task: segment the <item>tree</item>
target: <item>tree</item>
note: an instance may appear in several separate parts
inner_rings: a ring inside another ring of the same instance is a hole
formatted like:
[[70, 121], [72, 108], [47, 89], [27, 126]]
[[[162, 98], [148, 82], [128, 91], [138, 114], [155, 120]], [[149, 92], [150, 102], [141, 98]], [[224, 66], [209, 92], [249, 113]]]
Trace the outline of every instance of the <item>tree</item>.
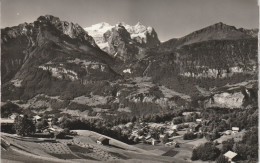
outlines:
[[227, 159], [224, 155], [220, 155], [216, 160], [216, 163], [231, 163], [228, 161], [228, 157]]
[[1, 107], [1, 118], [5, 118], [9, 116], [13, 113], [18, 113], [19, 115], [22, 111], [22, 109], [17, 105], [11, 102], [8, 102], [2, 106]]
[[48, 121], [45, 119], [44, 119], [41, 121], [36, 123], [36, 127], [38, 130], [42, 130], [47, 127], [48, 127]]
[[208, 142], [204, 144], [199, 146], [193, 150], [192, 158], [195, 159], [202, 159], [200, 160], [205, 161], [209, 160], [214, 161], [219, 155], [220, 154], [220, 150], [216, 147], [215, 146], [212, 142]]
[[194, 149], [192, 153], [192, 155], [191, 160], [194, 161], [199, 159], [197, 152], [197, 149]]
[[16, 132], [16, 134], [23, 136], [27, 136], [32, 134], [35, 133], [35, 126], [32, 120], [27, 117], [29, 116], [25, 115], [23, 117], [19, 116], [16, 117], [15, 122], [14, 128]]
[[192, 132], [188, 132], [183, 135], [183, 140], [191, 140], [196, 138], [196, 135]]
[[163, 138], [163, 140], [162, 140], [164, 144], [168, 142], [169, 136], [169, 134], [167, 132]]
[[233, 151], [232, 150], [234, 143], [234, 139], [233, 138], [231, 139], [226, 140], [228, 141], [224, 141], [222, 142], [222, 146], [221, 153], [223, 154], [229, 151]]

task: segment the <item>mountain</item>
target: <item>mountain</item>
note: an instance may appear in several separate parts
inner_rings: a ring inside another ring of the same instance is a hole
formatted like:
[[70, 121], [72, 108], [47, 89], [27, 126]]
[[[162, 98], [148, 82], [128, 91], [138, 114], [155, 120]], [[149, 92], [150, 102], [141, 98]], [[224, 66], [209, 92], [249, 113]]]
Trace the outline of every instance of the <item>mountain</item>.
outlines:
[[182, 93], [196, 97], [201, 93], [196, 86], [199, 86], [208, 89], [215, 87], [221, 87], [227, 84], [243, 82], [249, 80], [256, 80], [258, 70], [257, 57], [258, 41], [255, 32], [258, 30], [237, 29], [234, 27], [220, 23], [201, 29], [179, 39], [173, 39], [163, 43], [157, 47], [151, 49], [147, 51], [146, 57], [139, 61], [130, 63], [127, 66], [132, 75], [151, 77], [154, 83], [158, 83], [176, 91]]
[[[112, 65], [114, 61], [108, 54], [99, 49], [92, 37], [87, 34], [84, 29], [77, 24], [62, 21], [58, 18], [50, 15], [40, 16], [37, 20], [30, 24], [26, 23], [10, 28], [1, 29], [1, 42], [2, 50], [1, 56], [2, 82], [3, 98], [23, 98], [27, 99], [41, 93], [47, 94], [50, 93], [59, 94], [58, 92], [62, 90], [64, 86], [75, 84], [75, 87], [79, 88], [92, 81], [114, 80], [115, 78], [120, 77], [109, 65]], [[20, 93], [12, 94], [12, 91]], [[67, 90], [71, 92], [76, 90]], [[53, 90], [55, 87], [56, 91]]]
[[175, 38], [165, 42], [160, 46], [161, 51], [176, 49], [174, 48], [179, 48], [185, 45], [188, 45], [194, 43], [206, 41], [215, 40], [229, 40], [244, 39], [257, 38], [258, 30], [259, 29], [255, 29], [251, 30], [241, 28], [237, 29], [237, 28], [233, 26], [227, 25], [221, 22], [215, 24], [196, 31], [189, 34], [183, 37], [177, 39]]
[[121, 60], [126, 61], [133, 59], [139, 59], [144, 57], [145, 52], [144, 52], [146, 48], [150, 48], [155, 47], [160, 44], [157, 34], [152, 27], [147, 27], [138, 22], [135, 26], [131, 26], [123, 22], [119, 23], [114, 26], [108, 24], [103, 22], [103, 23], [96, 24], [89, 27], [84, 28], [95, 40], [100, 48], [107, 52], [111, 55]]
[[[256, 103], [257, 77], [258, 68], [257, 59], [257, 46], [256, 30], [240, 29], [220, 23], [207, 27], [178, 39], [173, 39], [166, 42], [160, 43], [154, 28], [144, 26], [139, 23], [133, 26], [122, 23], [112, 26], [106, 23], [100, 23], [84, 29], [77, 24], [63, 21], [56, 17], [49, 15], [39, 17], [34, 23], [24, 23], [17, 26], [1, 29], [1, 40], [2, 98], [3, 102], [11, 101], [24, 109], [28, 109], [38, 113], [55, 114], [55, 115], [68, 114], [88, 118], [100, 119], [121, 117], [146, 116], [152, 114], [163, 114], [179, 108], [206, 108], [210, 107], [245, 108], [250, 103]], [[222, 102], [227, 97], [229, 102]]]

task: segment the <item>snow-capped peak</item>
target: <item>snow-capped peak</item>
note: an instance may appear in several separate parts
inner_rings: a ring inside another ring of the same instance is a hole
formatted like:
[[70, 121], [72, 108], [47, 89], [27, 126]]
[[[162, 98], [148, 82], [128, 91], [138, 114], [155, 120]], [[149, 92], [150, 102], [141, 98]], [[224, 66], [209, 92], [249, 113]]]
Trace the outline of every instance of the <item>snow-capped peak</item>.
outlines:
[[[132, 26], [123, 22], [119, 22], [115, 25], [113, 26], [105, 22], [101, 22], [101, 23], [96, 24], [89, 27], [84, 28], [88, 33], [91, 37], [92, 36], [98, 45], [103, 48], [104, 47], [108, 46], [107, 43], [108, 42], [103, 39], [104, 33], [108, 32], [106, 31], [111, 31], [114, 26], [117, 31], [119, 27], [120, 29], [121, 27], [119, 26], [123, 26], [129, 33], [131, 37], [131, 39], [133, 39], [138, 42], [142, 44], [143, 43], [147, 43], [147, 34], [150, 35], [152, 34], [153, 30], [153, 28], [149, 26], [147, 27], [143, 25], [139, 22], [135, 25]], [[157, 42], [159, 42], [159, 41], [156, 35]]]
[[96, 24], [89, 27], [84, 28], [84, 30], [88, 32], [88, 34], [92, 36], [93, 37], [103, 37], [103, 34], [109, 30], [111, 30], [114, 26], [111, 25], [105, 22], [101, 22], [101, 23]]

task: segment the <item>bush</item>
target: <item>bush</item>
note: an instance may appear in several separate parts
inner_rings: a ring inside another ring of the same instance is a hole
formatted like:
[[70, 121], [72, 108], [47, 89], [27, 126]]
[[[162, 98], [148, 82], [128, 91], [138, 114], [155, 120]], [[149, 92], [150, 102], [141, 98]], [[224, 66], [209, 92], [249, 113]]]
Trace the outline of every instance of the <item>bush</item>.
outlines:
[[31, 134], [35, 133], [35, 126], [32, 120], [27, 117], [29, 116], [25, 115], [23, 117], [19, 116], [16, 117], [15, 121], [14, 128], [16, 132], [16, 134], [23, 136], [33, 135]]
[[227, 159], [224, 155], [220, 155], [216, 160], [216, 163], [231, 163], [228, 161], [228, 157]]
[[201, 145], [193, 150], [192, 157], [191, 159], [194, 160], [202, 159], [200, 160], [205, 161], [209, 160], [214, 161], [220, 154], [220, 150], [217, 148], [215, 146], [212, 142], [208, 142], [206, 143], [202, 145]]
[[2, 106], [1, 107], [1, 118], [5, 118], [9, 116], [14, 113], [22, 114], [20, 113], [22, 113], [22, 109], [17, 105], [11, 102], [8, 102]]
[[39, 130], [41, 130], [47, 127], [48, 127], [48, 121], [45, 119], [44, 119], [41, 121], [36, 123], [36, 128]]
[[191, 140], [196, 138], [197, 136], [192, 132], [187, 132], [189, 133], [185, 133], [183, 136], [183, 140]]

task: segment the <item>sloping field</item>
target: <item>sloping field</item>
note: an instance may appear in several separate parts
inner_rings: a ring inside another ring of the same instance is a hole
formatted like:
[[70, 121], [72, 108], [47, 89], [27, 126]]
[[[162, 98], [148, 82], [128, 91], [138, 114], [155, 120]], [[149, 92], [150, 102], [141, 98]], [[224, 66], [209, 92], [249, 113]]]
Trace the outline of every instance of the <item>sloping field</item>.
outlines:
[[[110, 139], [110, 145], [97, 145], [96, 140], [101, 136], [106, 137], [106, 136], [90, 131], [86, 130], [76, 130], [79, 135], [69, 140], [64, 140], [58, 139], [57, 142], [46, 142], [46, 141], [34, 138], [30, 140], [25, 138], [16, 136], [12, 137], [12, 135], [4, 136], [5, 151], [2, 152], [2, 155], [5, 162], [24, 162], [28, 163], [35, 162], [39, 163], [44, 162], [86, 162], [141, 162], [139, 163], [148, 162], [167, 162], [186, 163], [186, 161], [173, 158], [169, 156], [161, 156], [161, 152], [160, 154], [142, 149], [126, 144], [114, 139], [108, 137], [106, 138]], [[6, 151], [11, 151], [9, 153]], [[11, 158], [11, 153], [13, 157]], [[38, 141], [31, 141], [36, 140]]]
[[[142, 149], [136, 147], [119, 141], [109, 137], [100, 134], [92, 131], [84, 130], [73, 130], [76, 131], [79, 135], [79, 136], [75, 138], [81, 141], [81, 143], [91, 144], [95, 147], [104, 150], [102, 151], [106, 151], [111, 154], [118, 158], [120, 160], [116, 160], [116, 162], [133, 162], [137, 163], [150, 162], [168, 162], [175, 163], [173, 162], [180, 163], [187, 163], [187, 161], [183, 160], [182, 160], [168, 156], [161, 156], [162, 153], [156, 153]], [[110, 145], [109, 146], [105, 146], [96, 144], [96, 140], [101, 136], [110, 139], [109, 143]], [[110, 161], [108, 159], [108, 162], [113, 162], [112, 160]], [[85, 138], [88, 137], [87, 139]]]

